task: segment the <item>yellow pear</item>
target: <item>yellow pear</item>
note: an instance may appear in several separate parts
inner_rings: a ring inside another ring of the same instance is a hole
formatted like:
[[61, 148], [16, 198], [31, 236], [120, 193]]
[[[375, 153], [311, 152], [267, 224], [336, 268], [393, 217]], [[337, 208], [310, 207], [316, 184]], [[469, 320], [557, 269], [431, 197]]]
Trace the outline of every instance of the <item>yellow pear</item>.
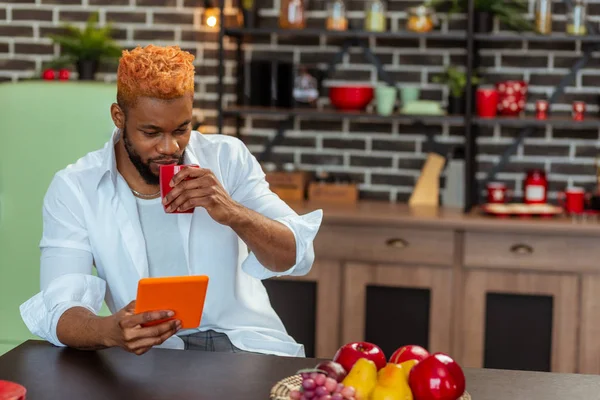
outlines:
[[410, 371], [418, 362], [417, 360], [408, 360], [401, 363], [399, 364], [402, 366], [403, 370], [405, 373], [407, 381], [409, 377]]
[[404, 370], [403, 366], [393, 363], [389, 363], [378, 372], [378, 385], [386, 387], [393, 388], [399, 386], [406, 385], [406, 374]]
[[404, 368], [401, 364], [389, 363], [378, 372], [378, 381], [376, 386], [372, 392], [369, 400], [413, 400], [412, 393], [406, 377], [407, 375]]
[[346, 377], [342, 382], [345, 386], [352, 386], [356, 391], [355, 400], [368, 400], [370, 395], [377, 383], [377, 368], [374, 362], [365, 358], [359, 358], [356, 362]]
[[370, 400], [413, 400], [412, 393], [407, 383], [402, 387], [386, 387], [379, 384], [374, 388], [369, 399]]

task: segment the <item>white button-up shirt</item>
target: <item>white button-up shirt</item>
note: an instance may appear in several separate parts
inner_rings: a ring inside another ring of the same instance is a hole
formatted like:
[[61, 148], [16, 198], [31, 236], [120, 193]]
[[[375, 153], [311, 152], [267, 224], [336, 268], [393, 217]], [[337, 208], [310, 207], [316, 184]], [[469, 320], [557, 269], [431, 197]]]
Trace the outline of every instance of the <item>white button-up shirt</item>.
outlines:
[[[59, 318], [69, 307], [84, 307], [97, 314], [104, 300], [113, 314], [136, 298], [138, 280], [148, 276], [148, 260], [135, 199], [128, 185], [116, 168], [114, 145], [121, 135], [116, 128], [111, 139], [101, 150], [90, 153], [56, 174], [44, 198], [41, 275], [41, 291], [20, 306], [21, 316], [32, 333], [58, 346], [65, 346], [57, 339], [56, 328]], [[284, 273], [274, 273], [261, 264], [231, 228], [215, 222], [203, 208], [196, 208], [193, 214], [172, 215], [177, 219], [180, 238], [183, 244], [189, 275], [208, 275], [210, 280], [200, 330], [210, 329], [227, 334], [233, 344], [243, 350], [279, 355], [304, 356], [304, 347], [288, 335], [280, 319], [273, 309], [261, 280], [280, 275], [303, 275], [309, 272], [314, 260], [313, 242], [322, 221], [322, 209], [300, 216], [270, 190], [260, 165], [240, 140], [224, 135], [203, 135], [193, 130], [186, 152], [185, 164], [197, 164], [212, 171], [233, 200], [286, 226], [293, 232], [296, 243], [296, 264]], [[92, 264], [80, 256], [60, 260], [61, 248], [65, 254], [91, 254], [98, 276], [92, 275]], [[183, 348], [183, 341], [174, 335], [160, 347]]]

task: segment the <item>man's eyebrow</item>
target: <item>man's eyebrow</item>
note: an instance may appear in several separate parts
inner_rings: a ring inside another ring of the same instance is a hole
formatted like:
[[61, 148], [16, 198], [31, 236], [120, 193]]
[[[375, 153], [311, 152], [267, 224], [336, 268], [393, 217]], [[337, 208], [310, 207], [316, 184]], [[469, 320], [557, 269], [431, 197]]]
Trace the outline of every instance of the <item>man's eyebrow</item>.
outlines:
[[141, 125], [140, 128], [147, 129], [158, 130], [162, 130], [162, 128], [158, 126], [150, 124], [146, 124], [148, 125]]
[[[140, 128], [145, 129], [158, 130], [162, 130], [162, 128], [158, 126], [151, 124], [147, 124], [145, 125], [141, 125]], [[178, 126], [180, 128], [184, 126], [189, 124], [192, 121], [190, 120], [186, 120]]]

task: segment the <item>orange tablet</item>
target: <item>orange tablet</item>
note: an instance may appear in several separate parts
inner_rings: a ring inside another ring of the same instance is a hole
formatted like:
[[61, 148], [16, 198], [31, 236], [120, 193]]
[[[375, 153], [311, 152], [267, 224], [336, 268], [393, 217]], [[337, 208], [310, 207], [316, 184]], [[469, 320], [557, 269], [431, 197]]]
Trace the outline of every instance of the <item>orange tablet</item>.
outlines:
[[[199, 327], [204, 306], [209, 278], [204, 275], [197, 276], [186, 276], [143, 278], [138, 283], [135, 313], [150, 311], [170, 310], [175, 312], [175, 316], [169, 319], [179, 319], [182, 324], [182, 329], [191, 329]], [[157, 321], [143, 326], [149, 326], [157, 324], [165, 321]]]

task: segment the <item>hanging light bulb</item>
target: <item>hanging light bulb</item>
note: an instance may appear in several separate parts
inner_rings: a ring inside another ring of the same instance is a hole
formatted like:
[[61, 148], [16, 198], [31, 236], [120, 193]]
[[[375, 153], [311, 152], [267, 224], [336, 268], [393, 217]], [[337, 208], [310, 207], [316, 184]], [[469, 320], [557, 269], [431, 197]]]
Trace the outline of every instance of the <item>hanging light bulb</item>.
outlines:
[[211, 0], [205, 0], [205, 6], [203, 15], [202, 20], [203, 25], [207, 28], [211, 30], [218, 30], [220, 26], [220, 11], [219, 7], [214, 6]]

